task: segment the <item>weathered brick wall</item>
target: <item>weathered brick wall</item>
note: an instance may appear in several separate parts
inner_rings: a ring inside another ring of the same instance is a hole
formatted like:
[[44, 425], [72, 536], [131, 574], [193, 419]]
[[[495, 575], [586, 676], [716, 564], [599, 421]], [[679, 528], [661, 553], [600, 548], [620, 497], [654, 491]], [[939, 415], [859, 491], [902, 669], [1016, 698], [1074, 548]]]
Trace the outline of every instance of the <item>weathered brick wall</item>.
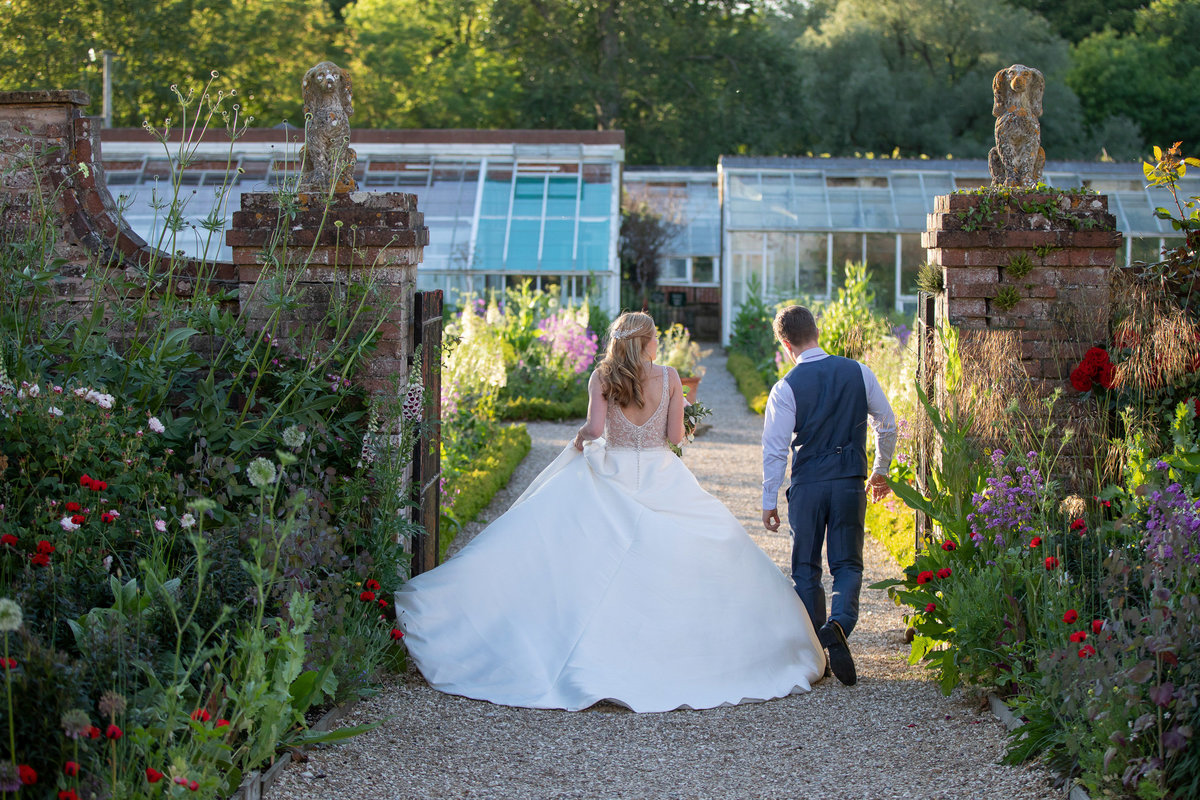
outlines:
[[[245, 304], [251, 323], [265, 319], [262, 300], [270, 288], [257, 286], [260, 279], [272, 279], [275, 267], [287, 271], [295, 302], [282, 323], [286, 336], [320, 337], [327, 332], [314, 323], [324, 319], [330, 303], [354, 286], [370, 285], [376, 306], [389, 308], [377, 347], [362, 371], [362, 380], [371, 391], [385, 388], [395, 376], [407, 373], [415, 273], [429, 235], [413, 194], [364, 192], [338, 195], [328, 202], [319, 196], [299, 196], [299, 212], [280, 227], [277, 196], [269, 193], [246, 193], [227, 238], [234, 251], [234, 261], [200, 263], [177, 257], [172, 261], [176, 277], [171, 290], [186, 297], [200, 285], [236, 296], [235, 313]], [[98, 126], [81, 112], [90, 99], [79, 91], [37, 91], [33, 92], [0, 92], [0, 238], [46, 234], [53, 243], [52, 257], [57, 258], [56, 292], [82, 311], [92, 299], [87, 269], [94, 265], [123, 266], [130, 277], [166, 266], [168, 255], [154, 249], [123, 223], [104, 181]], [[293, 282], [292, 273], [303, 266], [303, 274]]]

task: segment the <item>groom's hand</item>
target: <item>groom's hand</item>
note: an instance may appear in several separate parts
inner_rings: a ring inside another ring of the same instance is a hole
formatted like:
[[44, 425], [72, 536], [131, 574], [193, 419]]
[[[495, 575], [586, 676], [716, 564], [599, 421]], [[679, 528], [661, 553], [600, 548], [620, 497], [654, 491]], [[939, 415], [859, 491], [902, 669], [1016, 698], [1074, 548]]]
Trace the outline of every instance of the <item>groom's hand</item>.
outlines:
[[763, 510], [762, 515], [762, 521], [765, 529], [773, 532], [778, 531], [780, 524], [780, 520], [776, 509]]
[[887, 477], [881, 474], [873, 473], [867, 483], [867, 486], [873, 502], [877, 502], [887, 496], [891, 490], [887, 481]]

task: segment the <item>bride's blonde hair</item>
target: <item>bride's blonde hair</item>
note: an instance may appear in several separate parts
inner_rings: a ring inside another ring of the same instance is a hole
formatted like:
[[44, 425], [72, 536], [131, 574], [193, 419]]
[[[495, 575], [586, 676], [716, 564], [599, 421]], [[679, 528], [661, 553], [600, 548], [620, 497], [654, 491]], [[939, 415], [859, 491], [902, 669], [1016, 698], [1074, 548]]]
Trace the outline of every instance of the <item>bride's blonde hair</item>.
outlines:
[[609, 327], [606, 354], [596, 369], [600, 378], [602, 391], [607, 400], [623, 407], [632, 405], [641, 408], [644, 404], [642, 389], [642, 365], [646, 344], [658, 334], [653, 321], [648, 314], [641, 312], [624, 312]]

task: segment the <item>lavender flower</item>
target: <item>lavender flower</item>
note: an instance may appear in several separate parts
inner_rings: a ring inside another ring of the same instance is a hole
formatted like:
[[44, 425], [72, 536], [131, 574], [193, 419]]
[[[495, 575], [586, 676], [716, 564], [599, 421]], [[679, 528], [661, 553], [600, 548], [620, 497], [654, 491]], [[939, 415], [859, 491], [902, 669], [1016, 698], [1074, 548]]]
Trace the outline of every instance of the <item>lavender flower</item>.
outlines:
[[1008, 473], [1005, 464], [1005, 453], [997, 448], [991, 455], [994, 475], [987, 479], [987, 489], [972, 496], [977, 510], [967, 517], [971, 524], [972, 540], [978, 543], [984, 538], [984, 533], [991, 533], [996, 547], [1003, 547], [1009, 535], [1030, 533], [1034, 530], [1033, 523], [1045, 486], [1038, 469], [1017, 465], [1014, 475]]

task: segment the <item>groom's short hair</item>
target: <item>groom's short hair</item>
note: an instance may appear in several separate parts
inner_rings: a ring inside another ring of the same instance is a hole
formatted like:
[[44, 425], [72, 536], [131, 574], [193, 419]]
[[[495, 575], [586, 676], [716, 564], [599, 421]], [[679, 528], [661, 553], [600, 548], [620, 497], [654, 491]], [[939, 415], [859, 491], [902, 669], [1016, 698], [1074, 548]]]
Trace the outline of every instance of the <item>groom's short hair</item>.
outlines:
[[798, 305], [792, 305], [779, 310], [775, 316], [773, 326], [776, 337], [794, 346], [815, 342], [820, 338], [813, 314], [806, 308]]

